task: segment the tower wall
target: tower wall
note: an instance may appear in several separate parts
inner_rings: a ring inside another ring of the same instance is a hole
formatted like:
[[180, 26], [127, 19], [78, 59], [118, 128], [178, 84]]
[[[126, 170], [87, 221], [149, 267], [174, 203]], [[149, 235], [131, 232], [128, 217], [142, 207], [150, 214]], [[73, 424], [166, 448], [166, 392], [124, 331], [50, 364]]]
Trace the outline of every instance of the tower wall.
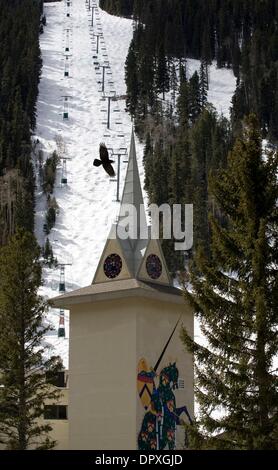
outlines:
[[136, 382], [134, 378], [134, 371], [136, 367], [136, 313], [134, 302], [119, 299], [115, 301], [105, 301], [73, 306], [71, 310], [69, 367], [70, 367], [69, 427], [70, 449], [112, 450], [123, 449], [135, 449], [136, 409], [136, 402], [134, 398], [136, 393]]
[[[185, 348], [180, 339], [180, 333], [182, 324], [186, 328], [189, 334], [193, 335], [193, 317], [191, 309], [184, 303], [180, 304], [156, 300], [144, 299], [137, 308], [137, 364], [141, 359], [145, 360], [150, 368], [154, 368], [180, 317], [180, 320], [173, 336], [166, 350], [156, 371], [156, 376], [154, 379], [155, 388], [158, 390], [161, 378], [161, 372], [171, 364], [176, 364], [179, 376], [179, 385], [184, 384], [184, 388], [173, 389], [172, 382], [163, 388], [160, 397], [160, 407], [162, 404], [161, 417], [161, 427], [160, 434], [163, 435], [163, 422], [165, 434], [171, 425], [166, 423], [165, 409], [167, 408], [166, 400], [174, 397], [176, 408], [181, 410], [185, 405], [192, 419], [194, 414], [193, 372], [193, 360], [192, 355], [185, 351]], [[147, 415], [150, 411], [152, 406], [145, 410], [137, 392], [136, 404], [137, 402], [137, 437], [146, 426], [143, 420], [147, 421]], [[175, 423], [174, 449], [183, 449], [185, 440], [184, 427]], [[188, 423], [188, 419], [184, 411], [180, 415], [181, 420]], [[163, 400], [164, 389], [168, 391], [168, 398]], [[175, 419], [176, 410], [173, 410], [173, 415]], [[169, 449], [169, 444], [166, 444], [165, 449]], [[157, 434], [160, 430], [156, 429]]]
[[[141, 359], [145, 359], [150, 367], [154, 367], [181, 314], [182, 318], [157, 370], [156, 384], [158, 384], [160, 371], [170, 363], [176, 362], [180, 377], [185, 381], [185, 389], [175, 391], [176, 406], [181, 407], [185, 404], [193, 417], [193, 364], [191, 356], [185, 353], [179, 337], [180, 327], [182, 323], [187, 327], [188, 331], [193, 332], [193, 318], [190, 310], [186, 311], [186, 305], [152, 299], [128, 297], [124, 299], [106, 300], [73, 306], [71, 310], [71, 321], [69, 423], [70, 449], [127, 450], [137, 448], [139, 435], [146, 412], [138, 393], [138, 365]], [[183, 446], [183, 433], [177, 432], [176, 442], [178, 449]]]

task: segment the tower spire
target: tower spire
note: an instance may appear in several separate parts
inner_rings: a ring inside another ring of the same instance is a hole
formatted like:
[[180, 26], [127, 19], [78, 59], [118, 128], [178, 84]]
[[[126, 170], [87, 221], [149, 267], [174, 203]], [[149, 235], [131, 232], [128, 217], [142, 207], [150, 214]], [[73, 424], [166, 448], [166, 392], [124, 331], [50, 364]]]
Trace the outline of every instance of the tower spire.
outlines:
[[134, 211], [131, 218], [134, 229], [132, 240], [140, 240], [140, 229], [142, 235], [147, 229], [147, 221], [144, 207], [144, 203], [140, 179], [137, 161], [135, 141], [134, 130], [132, 127], [131, 141], [128, 166], [126, 176], [120, 208], [118, 224], [119, 225], [126, 215], [127, 205], [133, 205]]
[[[95, 284], [106, 282], [111, 282], [111, 280], [136, 279], [159, 282], [165, 285], [171, 285], [171, 281], [161, 247], [158, 240], [152, 240], [148, 229], [145, 209], [137, 162], [134, 130], [132, 129], [129, 158], [118, 220], [112, 227], [102, 254], [93, 282]], [[157, 278], [157, 274], [150, 276], [146, 270], [146, 263], [149, 255], [149, 271], [151, 271], [154, 258], [160, 272]], [[112, 270], [118, 271], [115, 276], [110, 277], [104, 271], [105, 259]]]

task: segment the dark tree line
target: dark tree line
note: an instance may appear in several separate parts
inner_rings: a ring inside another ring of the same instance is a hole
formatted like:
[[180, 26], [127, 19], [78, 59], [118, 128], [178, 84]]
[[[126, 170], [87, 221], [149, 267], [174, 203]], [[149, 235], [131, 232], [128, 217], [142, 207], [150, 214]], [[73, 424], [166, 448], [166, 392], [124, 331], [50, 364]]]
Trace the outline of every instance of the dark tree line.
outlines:
[[[232, 138], [229, 120], [218, 116], [213, 107], [201, 101], [201, 87], [197, 73], [188, 81], [184, 79], [181, 84], [178, 96], [178, 115], [174, 120], [172, 116], [157, 115], [154, 121], [148, 120], [146, 127], [146, 140], [144, 156], [145, 174], [145, 186], [151, 203], [162, 204], [194, 204], [194, 247], [201, 243], [209, 252], [210, 234], [208, 214], [210, 209], [220, 221], [225, 222], [210, 192], [208, 183], [210, 175], [215, 173], [219, 168], [225, 167], [227, 155]], [[173, 243], [165, 242], [164, 250], [170, 267], [173, 272], [184, 267], [184, 256], [179, 253], [173, 254]]]
[[[160, 89], [167, 91], [167, 73], [170, 74], [172, 58], [182, 59], [186, 57], [201, 59], [207, 63], [216, 60], [218, 67], [231, 67], [238, 79], [238, 84], [234, 99], [232, 116], [233, 126], [236, 131], [244, 115], [254, 112], [258, 115], [264, 134], [276, 142], [278, 138], [278, 125], [277, 121], [278, 109], [278, 73], [277, 69], [278, 51], [278, 3], [274, 0], [209, 0], [205, 2], [201, 0], [133, 0], [112, 2], [108, 0], [102, 0], [100, 5], [111, 13], [134, 16], [135, 28], [129, 63], [137, 65], [137, 78], [133, 69], [128, 72], [127, 82], [135, 85], [128, 93], [134, 101], [137, 96], [138, 112], [142, 113], [139, 91], [143, 94], [147, 89], [147, 101], [151, 106], [154, 94]], [[141, 86], [144, 80], [144, 91]]]
[[[31, 160], [31, 133], [35, 126], [36, 120], [36, 105], [41, 67], [39, 40], [41, 8], [41, 2], [36, 0], [12, 0], [8, 2], [0, 0], [0, 40], [1, 44], [0, 55], [0, 194], [2, 195], [0, 203], [0, 243], [4, 243], [17, 225], [22, 226], [32, 231], [34, 220], [34, 178]], [[13, 171], [14, 187], [18, 188], [17, 194], [6, 192], [3, 177]], [[11, 210], [10, 200], [16, 198]], [[9, 224], [10, 219], [14, 219], [13, 228]], [[12, 214], [8, 213], [12, 210]]]
[[133, 7], [133, 0], [100, 0], [100, 7], [105, 9], [108, 12], [112, 14], [117, 15], [129, 17], [132, 15]]
[[193, 341], [184, 329], [181, 337], [195, 357], [195, 390], [199, 405], [198, 423], [189, 430], [191, 447], [202, 449], [275, 450], [278, 446], [278, 405], [276, 360], [277, 356], [277, 325], [278, 321], [277, 272], [277, 230], [278, 214], [277, 207], [278, 187], [277, 183], [278, 153], [274, 151], [263, 152], [261, 134], [256, 117], [252, 114], [244, 122], [244, 128], [241, 138], [237, 139], [228, 157], [227, 167], [218, 171], [210, 180], [210, 190], [229, 223], [223, 228], [214, 216], [210, 215], [212, 238], [210, 257], [206, 256], [203, 250], [199, 249], [189, 271], [188, 283], [192, 287], [184, 293], [193, 306], [206, 342]]
[[[129, 14], [134, 19], [134, 32], [126, 62], [127, 108], [134, 118], [136, 131], [142, 139], [146, 139], [145, 163], [146, 186], [151, 202], [185, 202], [194, 204], [194, 223], [195, 247], [201, 241], [209, 250], [210, 234], [208, 215], [209, 209], [226, 223], [208, 189], [208, 179], [210, 174], [226, 165], [227, 153], [236, 137], [241, 135], [243, 117], [253, 112], [258, 116], [263, 136], [275, 143], [278, 139], [278, 46], [278, 4], [273, 0], [234, 0], [183, 0], [117, 1], [117, 8], [113, 8], [112, 2], [103, 0], [100, 5], [114, 14]], [[208, 66], [214, 59], [219, 67], [231, 67], [237, 78], [237, 85], [231, 108], [231, 122], [217, 116], [215, 112], [207, 103], [208, 77]], [[201, 60], [201, 69], [189, 79], [186, 70], [187, 57]], [[174, 271], [180, 263], [171, 256], [173, 247], [169, 246], [169, 260]], [[156, 172], [163, 175], [163, 185], [161, 185], [161, 177], [157, 178]]]

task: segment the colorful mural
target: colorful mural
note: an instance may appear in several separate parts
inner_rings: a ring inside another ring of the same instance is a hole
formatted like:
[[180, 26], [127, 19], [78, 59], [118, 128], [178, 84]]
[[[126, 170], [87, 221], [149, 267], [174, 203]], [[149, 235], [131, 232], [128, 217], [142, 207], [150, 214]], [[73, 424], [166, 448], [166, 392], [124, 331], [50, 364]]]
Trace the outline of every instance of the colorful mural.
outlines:
[[[139, 450], [161, 450], [165, 449], [174, 450], [176, 446], [176, 426], [185, 423], [181, 417], [184, 412], [191, 424], [192, 424], [191, 418], [186, 406], [177, 408], [174, 392], [178, 387], [179, 372], [176, 363], [171, 363], [158, 374], [148, 366], [146, 359], [141, 359], [138, 364], [137, 387], [141, 402], [146, 412], [143, 419], [140, 432], [138, 438], [138, 446]], [[158, 386], [154, 383], [158, 381]]]
[[192, 424], [192, 420], [186, 406], [177, 408], [174, 392], [178, 387], [179, 372], [175, 362], [163, 368], [159, 374], [157, 372], [167, 349], [173, 337], [179, 323], [181, 316], [177, 322], [156, 363], [153, 368], [149, 367], [147, 360], [144, 358], [140, 359], [137, 370], [137, 388], [140, 399], [145, 411], [145, 413], [138, 437], [138, 450], [162, 450], [166, 449], [173, 450], [176, 448], [176, 426], [184, 423], [182, 415], [186, 415], [190, 424]]

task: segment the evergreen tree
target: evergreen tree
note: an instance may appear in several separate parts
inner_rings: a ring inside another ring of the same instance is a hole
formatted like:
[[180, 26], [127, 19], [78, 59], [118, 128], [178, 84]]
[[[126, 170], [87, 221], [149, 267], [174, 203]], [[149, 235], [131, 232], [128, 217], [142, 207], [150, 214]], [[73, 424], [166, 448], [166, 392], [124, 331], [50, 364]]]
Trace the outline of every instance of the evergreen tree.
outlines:
[[162, 93], [163, 95], [163, 101], [165, 98], [165, 93], [169, 91], [170, 78], [169, 77], [169, 70], [166, 57], [165, 54], [165, 49], [163, 41], [162, 40], [159, 46], [157, 59], [156, 78], [155, 76], [156, 82], [156, 89], [158, 93]]
[[209, 88], [208, 83], [208, 67], [207, 63], [203, 60], [201, 61], [200, 72], [200, 91], [201, 107], [204, 108], [207, 102], [208, 88]]
[[44, 411], [44, 401], [58, 398], [57, 392], [50, 389], [45, 379], [45, 372], [50, 370], [54, 371], [62, 365], [58, 358], [45, 359], [45, 346], [41, 343], [48, 328], [43, 325], [47, 306], [45, 302], [37, 293], [41, 283], [41, 267], [39, 263], [40, 251], [33, 235], [23, 230], [19, 230], [10, 240], [8, 244], [0, 249], [0, 442], [4, 443], [8, 449], [14, 449], [23, 450], [31, 448], [44, 449], [52, 448], [55, 444], [47, 435], [52, 428], [41, 421]]
[[42, 249], [42, 255], [44, 259], [45, 264], [47, 264], [50, 268], [54, 265], [55, 266], [57, 266], [57, 260], [58, 259], [54, 258], [53, 251], [51, 244], [48, 237], [47, 238], [45, 244], [45, 245]]
[[136, 115], [135, 114], [138, 101], [138, 95], [139, 91], [138, 80], [137, 76], [138, 70], [137, 60], [135, 46], [135, 42], [133, 38], [130, 44], [125, 66], [125, 75], [127, 90], [127, 108], [132, 116]]
[[[256, 118], [252, 114], [245, 123], [243, 137], [237, 140], [229, 156], [227, 170], [221, 170], [212, 183], [212, 191], [219, 206], [227, 218], [226, 228], [222, 226], [211, 216], [212, 241], [210, 258], [206, 257], [201, 248], [190, 271], [189, 281], [193, 289], [184, 293], [195, 309], [206, 343], [202, 345], [194, 342], [183, 329], [183, 340], [196, 357], [196, 396], [200, 405], [200, 428], [194, 428], [194, 445], [221, 449], [277, 449], [278, 415], [277, 370], [273, 362], [277, 356], [278, 290], [278, 221], [277, 200], [278, 194], [277, 177], [278, 153], [270, 153], [264, 158], [261, 137]], [[204, 437], [199, 429], [206, 431]]]
[[172, 104], [174, 108], [176, 105], [176, 100], [178, 88], [178, 80], [176, 71], [176, 67], [174, 63], [173, 63], [171, 67], [170, 76], [170, 85]]
[[[163, 139], [161, 138], [155, 143], [152, 157], [148, 158], [150, 166], [151, 164], [154, 170], [149, 173], [150, 178], [149, 183], [149, 197], [151, 203], [155, 203], [159, 206], [167, 202], [168, 202], [168, 179], [167, 177], [169, 169], [169, 158], [168, 154], [163, 147]], [[160, 182], [163, 181], [163, 184]]]
[[134, 19], [138, 21], [142, 18], [143, 12], [143, 5], [144, 1], [142, 0], [134, 0], [133, 13]]
[[[155, 103], [155, 52], [153, 43], [147, 39], [145, 42], [142, 42], [140, 38], [140, 49], [138, 61], [138, 75], [139, 91], [138, 108], [137, 110], [140, 118], [144, 119], [148, 113]], [[151, 38], [153, 33], [150, 29], [143, 33]]]
[[145, 176], [144, 187], [147, 192], [151, 189], [150, 188], [149, 174], [151, 174], [153, 170], [152, 165], [153, 146], [151, 137], [150, 132], [148, 132], [146, 138], [146, 144], [145, 142], [143, 161], [145, 169], [148, 167], [149, 171], [145, 171]]
[[34, 202], [32, 196], [32, 192], [28, 186], [26, 180], [24, 180], [24, 185], [22, 189], [17, 193], [17, 198], [15, 208], [15, 228], [22, 228], [28, 231], [33, 231], [34, 227]]
[[49, 207], [46, 216], [46, 226], [47, 228], [46, 233], [49, 234], [51, 230], [55, 225], [56, 219], [56, 209], [53, 207]]
[[189, 81], [188, 92], [188, 112], [189, 118], [191, 123], [194, 123], [196, 121], [200, 114], [202, 109], [201, 86], [198, 72], [195, 72], [192, 76]]
[[[0, 57], [0, 187], [5, 184], [4, 175], [14, 169], [18, 169], [20, 173], [19, 177], [25, 179], [24, 184], [20, 184], [20, 188], [16, 187], [11, 189], [9, 204], [16, 198], [15, 208], [16, 216], [16, 223], [12, 227], [21, 226], [32, 231], [34, 223], [34, 180], [31, 156], [31, 134], [30, 129], [34, 129], [36, 124], [36, 105], [41, 66], [41, 61], [39, 43], [39, 36], [40, 18], [42, 2], [31, 0], [0, 0], [0, 40], [1, 44]], [[11, 233], [5, 217], [5, 201], [0, 200], [0, 225], [3, 229], [3, 233]], [[6, 237], [1, 237], [0, 243], [6, 243]]]
[[56, 151], [55, 150], [51, 156], [52, 157], [48, 157], [45, 163], [44, 168], [44, 181], [43, 186], [44, 192], [49, 193], [47, 194], [52, 194], [53, 192], [56, 179], [56, 172], [57, 166], [59, 162], [59, 157]]
[[177, 109], [179, 125], [182, 127], [184, 127], [188, 126], [189, 120], [189, 106], [188, 87], [188, 83], [184, 74], [182, 72], [181, 75], [180, 82], [179, 95], [177, 101]]

